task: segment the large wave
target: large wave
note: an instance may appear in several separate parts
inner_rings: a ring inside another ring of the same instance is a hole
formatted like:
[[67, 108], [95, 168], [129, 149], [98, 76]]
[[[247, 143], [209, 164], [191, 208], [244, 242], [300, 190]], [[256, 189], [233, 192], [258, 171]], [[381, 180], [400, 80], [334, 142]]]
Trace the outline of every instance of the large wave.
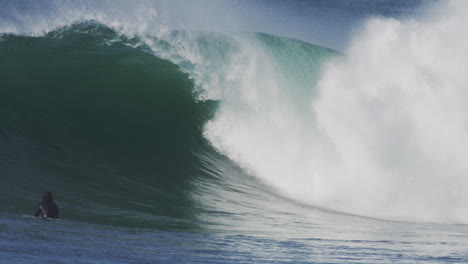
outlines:
[[[241, 182], [246, 176], [208, 144], [216, 142], [204, 126], [225, 103], [236, 103], [237, 107], [249, 109], [254, 106], [245, 104], [239, 88], [249, 91], [251, 82], [255, 82], [261, 68], [268, 74], [274, 68], [278, 73], [284, 70], [293, 76], [302, 76], [287, 64], [272, 64], [275, 57], [288, 63], [289, 50], [299, 56], [307, 52], [316, 71], [320, 61], [329, 54], [334, 54], [329, 50], [302, 42], [264, 34], [184, 31], [171, 31], [157, 37], [149, 34], [127, 35], [95, 21], [86, 21], [61, 27], [39, 36], [23, 36], [4, 34], [0, 43], [2, 78], [4, 85], [1, 90], [1, 145], [3, 178], [8, 184], [2, 185], [2, 204], [6, 211], [20, 213], [28, 210], [34, 202], [34, 194], [43, 189], [55, 190], [64, 207], [68, 219], [137, 226], [184, 226], [196, 210], [201, 210], [197, 203], [214, 199], [213, 194], [229, 188], [246, 192], [254, 182]], [[212, 194], [193, 198], [200, 188]], [[265, 94], [269, 93], [268, 87], [262, 85]], [[159, 216], [170, 217], [167, 221], [162, 221]], [[263, 80], [271, 84], [276, 80]], [[234, 101], [235, 96], [239, 96], [240, 101]], [[180, 225], [176, 219], [184, 219]], [[230, 179], [222, 181], [215, 178]]]
[[[223, 172], [222, 168], [206, 168], [220, 163], [208, 163], [201, 157], [217, 155], [205, 142], [280, 193], [305, 203], [333, 210], [386, 219], [421, 221], [466, 222], [468, 184], [464, 159], [466, 127], [464, 65], [466, 41], [460, 33], [465, 23], [467, 5], [460, 1], [450, 1], [425, 20], [403, 21], [376, 18], [368, 22], [363, 31], [355, 37], [350, 49], [343, 55], [331, 50], [299, 41], [265, 34], [182, 30], [174, 30], [167, 25], [156, 7], [146, 7], [142, 1], [132, 9], [91, 10], [75, 6], [38, 18], [16, 16], [15, 23], [0, 22], [0, 29], [15, 35], [3, 35], [0, 44], [6, 59], [2, 64], [8, 85], [2, 88], [3, 125], [2, 132], [5, 159], [3, 165], [13, 183], [22, 186], [17, 197], [34, 190], [27, 179], [42, 179], [47, 170], [28, 170], [35, 166], [54, 168], [56, 177], [46, 177], [39, 186], [72, 186], [77, 187], [71, 207], [87, 211], [78, 204], [85, 189], [91, 198], [97, 192], [106, 207], [106, 215], [121, 214], [150, 217], [162, 207], [168, 208], [163, 215], [186, 217], [192, 207], [190, 177], [200, 166], [206, 171]], [[120, 194], [125, 194], [120, 205], [110, 206]], [[17, 175], [29, 175], [23, 182]], [[160, 200], [156, 205], [146, 202]], [[171, 201], [180, 201], [175, 207]], [[241, 177], [235, 173], [228, 177]]]

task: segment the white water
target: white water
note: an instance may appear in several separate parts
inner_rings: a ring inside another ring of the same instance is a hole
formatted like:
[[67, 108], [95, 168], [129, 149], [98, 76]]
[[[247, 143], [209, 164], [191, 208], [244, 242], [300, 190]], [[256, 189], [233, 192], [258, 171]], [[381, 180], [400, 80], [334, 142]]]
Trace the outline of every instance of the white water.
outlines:
[[[314, 83], [299, 83], [274, 66], [276, 62], [258, 53], [235, 74], [241, 79], [236, 91], [227, 93], [216, 118], [207, 124], [205, 133], [215, 147], [255, 175], [279, 189], [283, 194], [306, 203], [344, 212], [380, 218], [400, 220], [468, 223], [468, 80], [467, 67], [468, 55], [466, 29], [468, 22], [468, 2], [459, 0], [445, 2], [424, 19], [403, 21], [377, 18], [368, 21], [360, 33], [355, 36], [344, 58], [335, 60], [326, 66], [318, 83], [319, 96], [306, 91], [314, 90]], [[307, 62], [296, 56], [299, 67], [292, 70], [308, 75]], [[308, 107], [304, 107], [304, 101], [308, 101]]]
[[447, 1], [445, 7], [438, 7], [438, 11], [423, 21], [403, 21], [376, 19], [369, 21], [364, 29], [353, 41], [345, 60], [329, 64], [320, 83], [321, 97], [313, 103], [321, 128], [331, 139], [342, 160], [337, 177], [329, 182], [327, 188], [333, 188], [341, 199], [345, 199], [351, 206], [350, 211], [373, 216], [415, 220], [468, 222], [468, 77], [467, 73], [468, 39], [465, 33], [468, 22], [468, 3], [464, 1]]

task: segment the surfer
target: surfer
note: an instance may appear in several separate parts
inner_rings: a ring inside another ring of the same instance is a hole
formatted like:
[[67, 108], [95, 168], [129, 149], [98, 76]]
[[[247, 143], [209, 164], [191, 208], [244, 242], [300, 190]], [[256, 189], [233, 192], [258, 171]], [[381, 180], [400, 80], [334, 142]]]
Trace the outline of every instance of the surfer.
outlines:
[[37, 217], [56, 219], [60, 218], [59, 217], [59, 209], [58, 207], [53, 200], [51, 192], [43, 192], [42, 195], [42, 202], [39, 204], [37, 209], [34, 215]]

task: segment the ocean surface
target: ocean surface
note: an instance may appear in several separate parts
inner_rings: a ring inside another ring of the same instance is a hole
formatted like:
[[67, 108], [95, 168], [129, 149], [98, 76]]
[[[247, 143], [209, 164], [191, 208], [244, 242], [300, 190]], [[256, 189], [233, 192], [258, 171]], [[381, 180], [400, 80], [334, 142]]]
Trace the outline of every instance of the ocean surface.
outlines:
[[[87, 1], [16, 1], [0, 0], [0, 263], [309, 263], [468, 263], [468, 38], [465, 33], [468, 22], [468, 1], [459, 0], [435, 1], [425, 0], [299, 0]], [[32, 216], [43, 191], [51, 191], [60, 209], [60, 220], [39, 219]]]

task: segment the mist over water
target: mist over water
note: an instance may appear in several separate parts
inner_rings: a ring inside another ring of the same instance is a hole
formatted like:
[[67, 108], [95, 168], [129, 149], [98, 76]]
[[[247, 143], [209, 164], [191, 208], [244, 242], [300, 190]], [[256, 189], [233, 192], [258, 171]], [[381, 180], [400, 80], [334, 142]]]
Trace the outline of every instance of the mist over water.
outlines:
[[324, 185], [339, 202], [330, 201], [332, 205], [343, 210], [378, 217], [409, 220], [453, 222], [466, 223], [468, 203], [467, 122], [468, 79], [466, 64], [468, 57], [468, 39], [462, 32], [467, 23], [468, 7], [466, 1], [447, 1], [438, 5], [425, 18], [416, 20], [371, 19], [360, 33], [354, 37], [346, 56], [327, 65], [319, 82], [320, 96], [311, 104], [317, 116], [319, 129], [324, 132], [333, 144], [339, 158], [332, 172], [323, 172]]
[[289, 37], [306, 41], [310, 43], [340, 50], [344, 49], [355, 31], [371, 16], [401, 18], [418, 16], [423, 10], [437, 0], [395, 0], [389, 1], [355, 0], [351, 1], [331, 0], [315, 0], [312, 4], [308, 1], [259, 0], [255, 1], [245, 0], [194, 0], [190, 1], [176, 0], [137, 0], [133, 1], [117, 0], [102, 0], [98, 1], [84, 0], [38, 0], [36, 1], [2, 1], [2, 7], [0, 11], [0, 32], [38, 35], [52, 30], [60, 26], [68, 25], [75, 22], [89, 20], [96, 20], [109, 26], [124, 29], [127, 34], [144, 33], [150, 33], [154, 35], [162, 31], [183, 29], [192, 30], [202, 30], [232, 32], [260, 32]]

